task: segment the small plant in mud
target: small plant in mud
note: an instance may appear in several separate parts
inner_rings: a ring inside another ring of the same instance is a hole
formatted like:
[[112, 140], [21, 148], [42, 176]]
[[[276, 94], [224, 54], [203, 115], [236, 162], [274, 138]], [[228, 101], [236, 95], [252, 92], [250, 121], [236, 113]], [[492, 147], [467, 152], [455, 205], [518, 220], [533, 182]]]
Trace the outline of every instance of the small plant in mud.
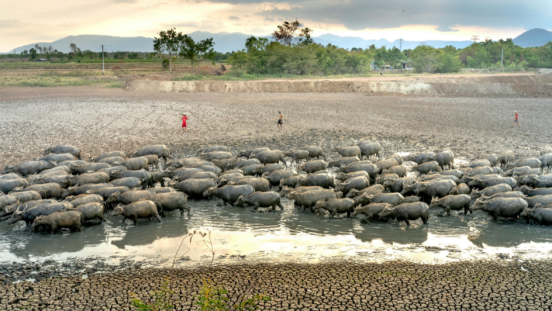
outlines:
[[[258, 294], [252, 297], [242, 299], [242, 301], [232, 306], [228, 298], [228, 291], [222, 287], [217, 285], [210, 279], [204, 280], [198, 296], [196, 296], [196, 303], [200, 308], [201, 311], [223, 311], [227, 310], [244, 311], [253, 311], [259, 308], [258, 303], [261, 301], [268, 301], [271, 299], [269, 296]], [[171, 287], [171, 279], [167, 277], [161, 286], [160, 290], [152, 292], [152, 302], [143, 302], [136, 294], [132, 293], [132, 303], [139, 311], [158, 311], [175, 310], [175, 303], [173, 296], [175, 292]], [[211, 232], [206, 233], [195, 231], [184, 236], [173, 258], [172, 265], [170, 269], [174, 269], [177, 261], [185, 256], [191, 249], [193, 238], [197, 235], [201, 237], [203, 243], [211, 254], [211, 261], [209, 266], [213, 265], [215, 253], [211, 237]], [[186, 240], [189, 240], [190, 248], [179, 257], [180, 249]]]

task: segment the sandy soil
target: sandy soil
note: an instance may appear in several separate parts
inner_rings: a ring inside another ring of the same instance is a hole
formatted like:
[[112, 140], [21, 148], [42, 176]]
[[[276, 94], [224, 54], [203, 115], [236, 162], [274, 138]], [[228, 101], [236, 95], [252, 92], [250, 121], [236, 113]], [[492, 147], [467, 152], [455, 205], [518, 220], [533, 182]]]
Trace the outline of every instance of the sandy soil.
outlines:
[[[383, 142], [386, 156], [398, 151], [408, 152], [449, 147], [458, 155], [469, 157], [512, 149], [520, 156], [536, 154], [538, 148], [552, 141], [551, 99], [465, 98], [436, 98], [380, 97], [357, 94], [162, 94], [131, 92], [114, 89], [72, 87], [74, 88], [0, 88], [0, 166], [37, 158], [45, 148], [59, 144], [71, 144], [82, 148], [85, 158], [112, 150], [132, 150], [148, 144], [168, 144], [178, 155], [189, 154], [201, 145], [214, 143], [225, 144], [237, 149], [253, 146], [267, 146], [286, 150], [306, 144], [319, 144], [325, 147], [351, 144], [361, 137], [370, 136]], [[284, 133], [276, 132], [277, 113], [280, 109], [285, 116]], [[183, 111], [190, 117], [188, 133], [182, 133], [180, 116]], [[519, 111], [521, 128], [512, 128], [513, 110]]]

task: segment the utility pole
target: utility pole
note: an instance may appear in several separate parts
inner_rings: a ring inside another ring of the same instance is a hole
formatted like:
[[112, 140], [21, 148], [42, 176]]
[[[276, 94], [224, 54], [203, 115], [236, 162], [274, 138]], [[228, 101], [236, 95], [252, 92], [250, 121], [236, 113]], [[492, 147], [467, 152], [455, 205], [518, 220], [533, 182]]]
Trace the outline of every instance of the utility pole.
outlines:
[[104, 46], [102, 43], [102, 74], [105, 74], [105, 70], [104, 59]]
[[479, 41], [479, 36], [477, 35], [473, 35], [471, 40], [473, 40], [475, 44], [476, 42], [477, 44], [478, 39]]
[[502, 48], [501, 62], [501, 66], [502, 68], [504, 63], [503, 62], [503, 46]]
[[400, 43], [400, 51], [402, 51], [402, 43], [403, 39], [401, 39], [403, 38], [399, 39]]

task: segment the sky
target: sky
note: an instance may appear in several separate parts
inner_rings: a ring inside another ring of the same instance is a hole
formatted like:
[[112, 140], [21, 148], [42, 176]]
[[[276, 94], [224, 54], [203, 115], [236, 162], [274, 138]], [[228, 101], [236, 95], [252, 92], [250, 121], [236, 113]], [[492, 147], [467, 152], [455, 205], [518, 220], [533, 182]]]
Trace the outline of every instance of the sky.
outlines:
[[263, 1], [259, 0], [63, 0], [54, 1], [32, 0], [0, 0], [0, 51], [7, 52], [16, 47], [37, 42], [50, 42], [72, 35], [91, 34], [130, 37], [138, 36], [153, 37], [161, 30], [173, 27], [186, 34], [196, 31], [219, 32], [239, 32], [254, 35], [269, 35], [281, 21], [297, 19], [314, 31], [313, 37], [328, 33], [342, 36], [350, 36], [368, 39], [387, 39], [391, 41], [401, 38], [411, 41], [446, 40], [465, 41], [476, 35], [483, 39], [488, 37], [492, 39], [513, 38], [527, 30], [534, 28], [552, 29], [552, 0], [334, 0]]

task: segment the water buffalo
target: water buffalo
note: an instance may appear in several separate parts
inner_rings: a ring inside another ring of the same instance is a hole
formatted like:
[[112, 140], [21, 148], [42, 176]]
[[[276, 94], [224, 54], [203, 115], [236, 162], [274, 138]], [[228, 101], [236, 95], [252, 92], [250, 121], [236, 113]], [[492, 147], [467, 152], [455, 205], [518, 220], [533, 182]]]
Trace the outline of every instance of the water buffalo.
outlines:
[[67, 189], [61, 194], [61, 198], [64, 199], [69, 196], [76, 196], [82, 194], [84, 194], [91, 190], [110, 187], [114, 187], [110, 184], [86, 184], [86, 185], [71, 187]]
[[212, 163], [219, 168], [223, 170], [232, 169], [234, 164], [238, 162], [237, 158], [232, 157], [230, 158], [222, 159], [212, 160]]
[[196, 164], [203, 161], [202, 159], [196, 158], [184, 158], [180, 159], [169, 162], [166, 163], [167, 168], [173, 168], [188, 167], [188, 166]]
[[110, 181], [110, 176], [106, 173], [101, 172], [97, 173], [87, 173], [75, 176], [70, 177], [69, 180], [72, 185], [96, 184], [103, 183], [109, 183]]
[[150, 218], [148, 219], [156, 218], [160, 222], [162, 222], [161, 217], [159, 216], [156, 204], [154, 202], [147, 200], [135, 202], [124, 206], [117, 206], [114, 210], [111, 215], [114, 216], [123, 215], [122, 225], [126, 219], [132, 219], [136, 226], [138, 218]]
[[506, 184], [500, 184], [492, 186], [491, 186], [484, 189], [480, 191], [475, 190], [475, 189], [471, 192], [470, 196], [472, 199], [476, 199], [481, 197], [484, 196], [491, 196], [497, 193], [503, 192], [507, 192], [512, 191], [512, 187], [510, 185]]
[[34, 191], [38, 192], [41, 196], [41, 197], [46, 199], [51, 198], [60, 198], [62, 189], [60, 185], [56, 183], [47, 183], [45, 184], [36, 184], [25, 188], [24, 191]]
[[256, 157], [262, 164], [279, 163], [280, 161], [285, 164], [284, 154], [279, 150], [264, 150], [266, 151], [262, 151], [256, 155]]
[[216, 179], [218, 175], [212, 172], [201, 171], [197, 171], [195, 172], [191, 172], [187, 174], [184, 176], [178, 176], [174, 178], [180, 181], [184, 181], [190, 179]]
[[118, 191], [110, 195], [105, 202], [109, 204], [113, 204], [118, 203], [125, 205], [139, 201], [144, 199], [148, 199], [150, 197], [155, 195], [156, 193], [152, 188], [147, 190], [132, 190], [124, 192], [120, 192]]
[[531, 183], [534, 188], [545, 188], [552, 187], [552, 174], [548, 174], [540, 176], [533, 178], [533, 179], [532, 183]]
[[407, 186], [412, 185], [416, 183], [415, 179], [411, 177], [401, 177], [403, 178], [393, 179], [389, 179], [384, 181], [383, 186], [387, 191], [392, 192], [402, 192], [406, 185]]
[[124, 161], [126, 159], [124, 158], [119, 156], [116, 156], [112, 157], [106, 157], [101, 159], [95, 162], [99, 163], [103, 163], [107, 164], [112, 165], [115, 163], [120, 163]]
[[436, 174], [434, 175], [449, 176], [453, 176], [459, 179], [463, 177], [464, 173], [461, 170], [457, 169], [453, 169], [449, 170], [436, 173], [432, 173], [428, 175]]
[[243, 195], [247, 196], [256, 191], [251, 185], [245, 184], [247, 185], [227, 185], [223, 187], [219, 188], [215, 187], [208, 188], [203, 194], [204, 198], [205, 197], [215, 196], [221, 199], [226, 203], [234, 205], [238, 198]]
[[518, 167], [528, 166], [532, 168], [538, 168], [542, 167], [542, 163], [539, 159], [535, 158], [523, 158], [516, 161], [513, 164], [509, 165], [513, 168]]
[[[29, 201], [37, 200], [41, 200], [42, 198], [40, 194], [38, 192], [34, 191], [25, 191], [21, 192], [14, 192], [8, 195], [1, 195], [0, 198], [0, 210], [1, 210], [10, 205], [16, 204], [21, 204], [25, 203]], [[0, 217], [2, 216], [4, 215], [0, 215]]]
[[92, 203], [82, 204], [74, 207], [74, 209], [82, 213], [83, 217], [84, 217], [84, 221], [88, 221], [98, 219], [102, 222], [106, 220], [104, 216], [105, 208], [104, 204], [101, 202], [90, 202]]
[[481, 209], [489, 214], [493, 217], [495, 221], [500, 217], [517, 217], [524, 209], [528, 207], [528, 203], [522, 198], [500, 198], [486, 199], [488, 198], [480, 198], [476, 200], [474, 204], [470, 208], [471, 213], [475, 210]]
[[73, 210], [68, 211], [61, 211], [55, 212], [45, 216], [37, 216], [34, 220], [32, 225], [35, 231], [38, 231], [39, 227], [46, 227], [50, 229], [50, 232], [55, 233], [59, 232], [63, 228], [75, 229], [82, 232], [82, 226], [84, 223], [84, 218], [83, 214], [79, 211]]
[[253, 164], [241, 168], [243, 172], [244, 175], [253, 176], [257, 175], [261, 175], [263, 172], [264, 165], [262, 164]]
[[478, 175], [481, 175], [494, 174], [494, 173], [493, 169], [489, 166], [480, 166], [475, 168], [468, 173], [468, 176], [471, 177]]
[[488, 160], [490, 162], [492, 167], [497, 166], [499, 163], [499, 156], [495, 154], [490, 154], [483, 157]]
[[395, 206], [403, 203], [404, 201], [404, 197], [399, 193], [382, 193], [372, 196], [369, 203], [387, 203], [393, 206]]
[[347, 217], [350, 217], [352, 212], [354, 211], [354, 206], [355, 202], [352, 199], [344, 198], [335, 199], [323, 200], [318, 201], [313, 208], [316, 211], [322, 209], [327, 210], [330, 214], [330, 218], [334, 218], [337, 213], [347, 213]]
[[348, 194], [351, 190], [355, 189], [360, 191], [370, 186], [370, 182], [368, 178], [363, 176], [359, 176], [357, 177], [353, 177], [344, 181], [345, 182], [339, 183], [336, 186], [336, 191], [343, 192], [344, 195]]
[[27, 180], [23, 178], [18, 178], [16, 179], [1, 179], [0, 182], [0, 192], [4, 193], [8, 193], [12, 191], [17, 188], [25, 187], [29, 186], [29, 184]]
[[263, 174], [269, 174], [275, 171], [285, 169], [285, 167], [283, 164], [279, 163], [271, 163], [273, 164], [268, 164], [264, 165], [262, 170]]
[[505, 151], [501, 153], [498, 160], [500, 165], [505, 166], [507, 165], [514, 160], [515, 156], [513, 151]]
[[382, 171], [382, 174], [395, 174], [399, 176], [400, 177], [405, 177], [407, 174], [407, 168], [401, 165], [396, 165]]
[[101, 155], [97, 157], [92, 159], [94, 162], [98, 162], [103, 159], [105, 158], [116, 157], [120, 157], [124, 160], [127, 156], [125, 152], [121, 151], [114, 151], [112, 152], [108, 152]]
[[462, 184], [459, 184], [451, 190], [450, 194], [452, 195], [469, 194], [470, 194], [470, 189], [468, 185], [464, 183], [460, 183]]
[[216, 151], [207, 153], [201, 155], [201, 157], [208, 161], [218, 160], [234, 158], [233, 154], [231, 152], [223, 151]]
[[365, 216], [365, 221], [367, 221], [371, 220], [375, 218], [379, 220], [384, 220], [378, 216], [384, 208], [388, 207], [392, 207], [393, 206], [387, 203], [371, 203], [369, 204], [360, 206], [355, 209], [352, 214], [353, 217], [359, 214], [364, 214]]
[[300, 160], [308, 160], [310, 157], [309, 152], [306, 150], [291, 150], [293, 151], [285, 152], [283, 156], [288, 157], [292, 158], [292, 164], [293, 162], [297, 162]]
[[69, 203], [48, 203], [44, 202], [44, 203], [33, 206], [22, 211], [15, 212], [12, 216], [7, 222], [8, 225], [16, 224], [15, 223], [22, 220], [26, 222], [27, 226], [31, 225], [35, 218], [39, 216], [46, 216], [52, 213], [72, 208], [72, 205]]
[[58, 184], [63, 188], [67, 188], [71, 186], [72, 185], [71, 181], [73, 176], [69, 175], [54, 175], [46, 176], [38, 175], [34, 175], [33, 174], [34, 178], [28, 178], [30, 182], [31, 185], [39, 184], [54, 183]]
[[49, 148], [44, 151], [44, 155], [52, 154], [70, 154], [80, 160], [81, 158], [81, 152], [79, 148], [73, 146], [67, 145], [60, 145], [53, 147]]
[[263, 174], [263, 177], [270, 181], [271, 184], [275, 186], [279, 186], [282, 179], [288, 178], [294, 175], [294, 172], [290, 169], [280, 169], [282, 170], [277, 170], [270, 173], [267, 173]]
[[243, 195], [238, 198], [235, 204], [237, 206], [242, 206], [249, 205], [253, 206], [253, 209], [256, 210], [260, 207], [271, 207], [271, 211], [275, 210], [277, 205], [281, 210], [285, 210], [283, 206], [280, 202], [280, 195], [272, 190], [267, 192], [255, 192], [251, 194], [247, 195]]
[[235, 180], [228, 182], [228, 185], [232, 184], [235, 185], [243, 185], [247, 184], [252, 185], [256, 192], [265, 192], [270, 190], [271, 184], [269, 180], [268, 182], [268, 179], [261, 177], [257, 178], [246, 176], [249, 178], [246, 178]]
[[204, 171], [212, 172], [216, 174], [218, 174], [222, 172], [222, 170], [221, 169], [210, 162], [204, 162], [206, 163], [196, 164], [189, 167], [192, 168], [197, 168]]
[[349, 192], [346, 196], [348, 198], [352, 198], [365, 194], [369, 196], [373, 196], [384, 192], [385, 190], [384, 186], [379, 184], [376, 184], [361, 190], [356, 190], [354, 189]]
[[426, 161], [426, 158], [431, 157], [432, 157], [436, 154], [432, 152], [425, 152], [427, 153], [412, 154], [405, 157], [404, 160], [407, 161], [415, 162], [418, 165], [420, 165]]
[[442, 198], [433, 198], [429, 206], [430, 208], [439, 207], [439, 206], [444, 208], [442, 215], [446, 213], [449, 217], [451, 210], [460, 210], [464, 209], [464, 214], [467, 215], [469, 211], [469, 207], [471, 199], [470, 196], [463, 194], [459, 195], [448, 195]]
[[230, 148], [225, 146], [215, 145], [211, 145], [213, 146], [207, 146], [199, 149], [198, 151], [198, 155], [205, 153], [207, 153], [219, 151], [229, 152], [230, 150]]
[[129, 170], [139, 170], [143, 169], [145, 170], [149, 170], [149, 167], [147, 158], [143, 157], [138, 157], [134, 158], [130, 158], [123, 161], [119, 163], [117, 162], [112, 164], [117, 165], [123, 166], [125, 167]]
[[532, 208], [533, 207], [537, 204], [545, 205], [550, 204], [552, 204], [552, 195], [538, 195], [536, 196], [526, 197], [524, 198], [525, 200], [528, 204], [528, 206]]
[[299, 180], [298, 181], [296, 186], [298, 187], [305, 186], [319, 186], [324, 188], [328, 188], [330, 187], [335, 188], [335, 183], [334, 178], [330, 175], [326, 173], [315, 173], [313, 174], [309, 174], [305, 179]]
[[346, 157], [355, 157], [355, 156], [360, 158], [362, 156], [360, 148], [357, 146], [347, 146], [343, 147], [336, 147], [331, 151], [339, 153], [341, 156]]
[[142, 182], [142, 188], [144, 189], [148, 187], [152, 187], [154, 186], [153, 181], [152, 174], [147, 171], [143, 170], [136, 171], [130, 170], [126, 170], [128, 171], [124, 171], [116, 173], [114, 179], [120, 179], [130, 177], [135, 177], [141, 180]]
[[259, 148], [250, 149], [245, 151], [241, 151], [238, 153], [238, 157], [244, 157], [248, 159], [255, 158], [257, 154], [263, 151], [269, 150], [269, 148], [263, 147]]
[[71, 170], [70, 166], [56, 166], [56, 167], [49, 169], [44, 170], [39, 173], [38, 174], [33, 176], [46, 176], [63, 175], [67, 175], [71, 174]]
[[320, 171], [326, 170], [327, 168], [327, 163], [322, 160], [317, 160], [313, 161], [309, 161], [302, 164], [298, 166], [297, 170], [300, 171], [304, 171], [307, 173], [314, 173]]
[[534, 189], [526, 186], [524, 186], [520, 188], [520, 192], [521, 191], [529, 196], [546, 195], [551, 195], [552, 193], [552, 188], [538, 188]]
[[388, 173], [377, 177], [375, 181], [375, 183], [384, 185], [387, 184], [391, 184], [400, 179], [400, 177], [396, 174], [392, 174]]
[[72, 154], [66, 153], [62, 154], [58, 154], [52, 153], [53, 154], [49, 154], [37, 160], [38, 161], [52, 162], [57, 163], [67, 161], [73, 161], [76, 159], [75, 158]]
[[[131, 190], [127, 187], [116, 187], [111, 186], [107, 187], [102, 187], [86, 191], [86, 194], [96, 194], [100, 195], [103, 199], [105, 201], [112, 195], [118, 193], [124, 193]], [[68, 196], [66, 199], [69, 198]]]
[[187, 203], [187, 197], [184, 193], [180, 192], [168, 192], [166, 193], [159, 193], [152, 196], [147, 199], [153, 202], [156, 204], [158, 212], [164, 213], [169, 212], [179, 209], [183, 216], [185, 209], [188, 215], [190, 214], [190, 208]]
[[365, 155], [368, 160], [371, 155], [376, 155], [377, 158], [380, 158], [381, 145], [377, 142], [364, 140], [361, 140], [358, 145], [359, 148], [361, 152], [361, 157], [364, 159]]
[[78, 207], [78, 206], [87, 204], [92, 203], [104, 203], [104, 201], [103, 197], [97, 194], [81, 194], [81, 195], [65, 199], [70, 203], [71, 203], [73, 207]]
[[7, 173], [9, 174], [1, 175], [0, 176], [0, 180], [16, 179], [21, 178], [21, 176], [17, 174], [13, 173]]
[[355, 162], [341, 168], [340, 171], [344, 173], [350, 173], [354, 172], [363, 171], [367, 172], [370, 177], [370, 178], [374, 178], [380, 173], [380, 169], [377, 165], [369, 163], [364, 163], [361, 161], [359, 162]]
[[417, 194], [430, 198], [436, 197], [441, 198], [447, 196], [453, 188], [457, 186], [455, 182], [451, 180], [434, 180], [436, 181], [424, 182], [420, 183], [420, 186]]
[[309, 159], [311, 158], [315, 158], [320, 159], [320, 158], [324, 159], [325, 155], [324, 156], [323, 150], [320, 146], [308, 145], [300, 148], [299, 150], [305, 150], [309, 152]]
[[442, 170], [445, 170], [445, 166], [449, 167], [447, 168], [449, 169], [453, 169], [454, 155], [452, 151], [448, 150], [441, 152], [433, 156], [427, 157], [425, 161], [436, 161], [439, 165]]
[[329, 168], [333, 167], [337, 167], [346, 166], [352, 163], [361, 161], [360, 160], [359, 157], [353, 156], [355, 157], [342, 157], [339, 159], [335, 161], [330, 161], [328, 165]]
[[525, 208], [520, 215], [521, 217], [534, 219], [535, 220], [542, 226], [544, 224], [551, 224], [552, 222], [552, 205], [544, 205], [538, 204], [533, 208]]
[[123, 187], [133, 188], [141, 186], [141, 179], [134, 177], [125, 177], [127, 178], [116, 179], [110, 182], [114, 187], [118, 187], [125, 186]]
[[387, 159], [383, 159], [377, 162], [376, 165], [379, 167], [380, 171], [386, 170], [394, 166], [398, 166], [398, 162], [393, 158], [389, 158]]
[[552, 166], [552, 153], [548, 153], [543, 155], [541, 155], [543, 156], [539, 159], [542, 165], [542, 168], [550, 169]]
[[246, 167], [252, 165], [260, 164], [260, 161], [257, 159], [241, 159], [234, 163], [233, 168], [241, 168]]
[[150, 145], [152, 146], [147, 146], [140, 149], [134, 153], [133, 152], [132, 157], [139, 157], [147, 155], [155, 155], [159, 158], [163, 158], [166, 162], [171, 157], [169, 149], [164, 145]]
[[84, 164], [74, 164], [70, 166], [71, 172], [73, 174], [83, 174], [91, 172], [95, 172], [101, 169], [103, 169], [110, 168], [110, 164], [104, 163], [86, 163]]
[[295, 188], [300, 180], [303, 180], [307, 177], [304, 175], [295, 175], [288, 178], [282, 179], [280, 183], [280, 187], [284, 187], [285, 186], [293, 188]]
[[514, 178], [510, 177], [496, 177], [489, 175], [487, 175], [491, 177], [489, 178], [484, 178], [484, 176], [479, 175], [468, 183], [469, 186], [473, 187], [484, 188], [500, 184], [507, 184], [512, 188], [518, 187], [517, 186], [517, 182]]
[[490, 161], [486, 159], [479, 159], [475, 160], [472, 160], [468, 165], [468, 167], [472, 168], [483, 167], [490, 167], [491, 165]]
[[281, 191], [280, 192], [280, 196], [283, 197], [289, 198], [290, 196], [294, 196], [290, 193], [301, 193], [309, 191], [321, 190], [325, 189], [324, 188], [317, 186], [301, 186], [303, 187], [298, 187], [293, 189], [288, 187], [283, 187]]
[[393, 207], [389, 206], [385, 207], [379, 214], [380, 217], [385, 218], [385, 217], [396, 218], [399, 222], [404, 220], [409, 227], [410, 224], [410, 220], [416, 220], [420, 217], [425, 225], [429, 218], [429, 208], [427, 204], [422, 202], [416, 202], [414, 203], [403, 203], [399, 205]]
[[411, 171], [415, 172], [416, 171], [420, 173], [421, 174], [427, 174], [431, 172], [439, 172], [441, 171], [441, 167], [439, 165], [436, 161], [429, 161], [431, 162], [426, 162], [419, 165], [416, 165], [412, 167]]
[[370, 178], [367, 172], [365, 171], [356, 171], [358, 172], [346, 173], [348, 174], [342, 173], [337, 173], [335, 178], [338, 180], [343, 181], [350, 178], [355, 177], [362, 176]]
[[196, 179], [192, 178], [178, 183], [173, 187], [176, 189], [183, 192], [192, 198], [203, 198], [203, 195], [206, 190], [211, 187], [215, 187], [217, 185], [213, 179]]
[[37, 161], [27, 161], [21, 163], [14, 166], [7, 166], [2, 172], [2, 174], [15, 173], [23, 177], [39, 173], [44, 170], [49, 169], [55, 167], [55, 162]]
[[323, 200], [335, 199], [336, 198], [341, 197], [342, 194], [334, 192], [333, 190], [327, 190], [314, 190], [302, 192], [294, 192], [290, 193], [289, 198], [295, 200], [295, 204], [301, 206], [303, 211], [307, 208], [311, 209], [313, 212], [313, 208], [318, 201]]
[[116, 179], [116, 175], [121, 172], [127, 171], [128, 170], [126, 167], [122, 166], [114, 166], [112, 167], [101, 169], [95, 172], [102, 172], [107, 174], [110, 176], [110, 180]]

